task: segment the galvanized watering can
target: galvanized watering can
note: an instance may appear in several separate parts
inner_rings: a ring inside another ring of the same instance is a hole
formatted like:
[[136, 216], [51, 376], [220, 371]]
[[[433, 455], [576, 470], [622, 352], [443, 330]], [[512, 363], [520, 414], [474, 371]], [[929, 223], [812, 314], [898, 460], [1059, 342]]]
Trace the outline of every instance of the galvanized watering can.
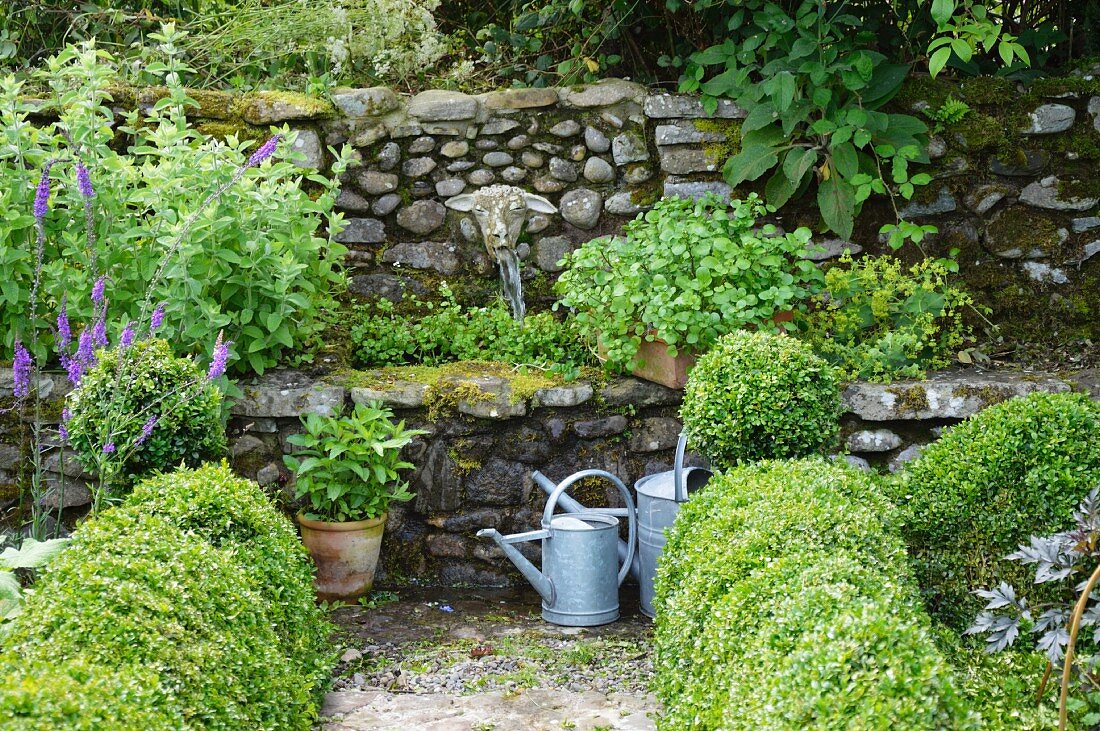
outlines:
[[[618, 553], [622, 560], [632, 553], [631, 574], [639, 583], [641, 612], [650, 617], [654, 617], [654, 582], [657, 563], [666, 541], [665, 530], [672, 526], [681, 504], [687, 501], [692, 493], [704, 486], [712, 475], [710, 470], [697, 467], [684, 467], [683, 462], [686, 446], [686, 436], [681, 434], [677, 444], [673, 470], [646, 476], [636, 481], [637, 501], [638, 549], [624, 541], [619, 540]], [[558, 504], [571, 513], [586, 511], [586, 507], [567, 496], [562, 496]], [[554, 484], [536, 471], [533, 479], [548, 493], [554, 489]], [[604, 511], [610, 514], [623, 515], [627, 511], [619, 509]]]
[[[637, 528], [632, 499], [629, 491], [617, 477], [603, 470], [584, 470], [571, 476], [552, 488], [542, 518], [540, 530], [504, 536], [494, 529], [481, 529], [477, 537], [492, 539], [542, 596], [542, 616], [547, 622], [568, 626], [595, 626], [615, 621], [619, 616], [618, 590], [630, 569], [633, 559]], [[567, 489], [578, 481], [590, 477], [607, 478], [619, 489], [628, 508], [622, 512], [628, 516], [629, 547], [619, 566], [618, 535], [619, 522], [609, 509], [582, 509], [554, 516], [554, 510]], [[542, 571], [531, 563], [512, 545], [531, 540], [542, 540]]]

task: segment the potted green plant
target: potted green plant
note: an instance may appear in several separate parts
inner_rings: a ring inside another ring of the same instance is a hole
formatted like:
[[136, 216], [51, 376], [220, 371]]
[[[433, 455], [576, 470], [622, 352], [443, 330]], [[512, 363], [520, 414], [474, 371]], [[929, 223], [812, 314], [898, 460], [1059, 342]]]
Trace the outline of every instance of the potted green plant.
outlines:
[[806, 258], [812, 235], [805, 227], [783, 234], [773, 225], [758, 226], [757, 220], [770, 210], [754, 193], [744, 199], [727, 202], [712, 194], [695, 199], [666, 198], [625, 226], [623, 236], [596, 238], [566, 257], [567, 269], [555, 284], [562, 304], [575, 310], [579, 330], [595, 343], [601, 358], [614, 367], [674, 388], [682, 388], [694, 359], [726, 333], [746, 327], [773, 330], [790, 320], [793, 310], [806, 308], [804, 302], [820, 288], [822, 275], [816, 264]]
[[409, 501], [413, 496], [399, 472], [414, 466], [400, 458], [400, 450], [424, 431], [405, 428], [404, 421], [394, 423], [392, 412], [377, 402], [359, 404], [348, 414], [338, 412], [330, 416], [314, 413], [303, 417], [304, 433], [290, 436], [288, 442], [300, 449], [295, 454], [284, 456], [285, 465], [296, 474], [295, 495], [307, 503], [298, 514], [302, 538], [316, 565], [315, 587], [320, 600], [352, 600], [367, 593], [372, 586], [388, 511], [391, 503]]

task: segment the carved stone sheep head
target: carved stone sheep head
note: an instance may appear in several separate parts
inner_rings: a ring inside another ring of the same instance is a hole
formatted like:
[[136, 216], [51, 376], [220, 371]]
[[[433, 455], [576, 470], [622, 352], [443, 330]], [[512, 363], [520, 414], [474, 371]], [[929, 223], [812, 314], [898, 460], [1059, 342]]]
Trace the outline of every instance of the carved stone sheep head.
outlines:
[[499, 260], [498, 249], [514, 250], [529, 211], [547, 214], [557, 213], [557, 208], [547, 199], [514, 186], [502, 185], [491, 185], [471, 193], [454, 196], [445, 202], [448, 208], [462, 212], [473, 212], [481, 230], [486, 249], [494, 260]]

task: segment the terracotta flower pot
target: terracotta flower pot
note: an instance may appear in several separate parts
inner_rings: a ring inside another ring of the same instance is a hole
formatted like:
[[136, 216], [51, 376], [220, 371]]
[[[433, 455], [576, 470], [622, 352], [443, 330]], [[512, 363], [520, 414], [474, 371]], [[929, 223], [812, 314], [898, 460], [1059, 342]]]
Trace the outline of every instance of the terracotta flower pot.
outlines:
[[377, 566], [386, 518], [386, 514], [371, 520], [337, 523], [309, 520], [299, 513], [298, 520], [301, 530], [302, 540], [312, 557], [316, 566], [314, 586], [319, 600], [328, 601], [352, 601], [368, 593], [372, 586]]

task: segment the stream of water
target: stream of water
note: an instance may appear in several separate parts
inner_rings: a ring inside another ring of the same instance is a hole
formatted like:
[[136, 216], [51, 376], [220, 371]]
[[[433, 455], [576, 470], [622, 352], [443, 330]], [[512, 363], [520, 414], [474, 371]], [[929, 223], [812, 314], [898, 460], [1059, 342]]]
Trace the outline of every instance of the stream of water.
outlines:
[[506, 247], [497, 247], [495, 251], [498, 263], [504, 297], [508, 301], [514, 320], [522, 322], [525, 314], [525, 309], [520, 272], [519, 260], [514, 250]]

